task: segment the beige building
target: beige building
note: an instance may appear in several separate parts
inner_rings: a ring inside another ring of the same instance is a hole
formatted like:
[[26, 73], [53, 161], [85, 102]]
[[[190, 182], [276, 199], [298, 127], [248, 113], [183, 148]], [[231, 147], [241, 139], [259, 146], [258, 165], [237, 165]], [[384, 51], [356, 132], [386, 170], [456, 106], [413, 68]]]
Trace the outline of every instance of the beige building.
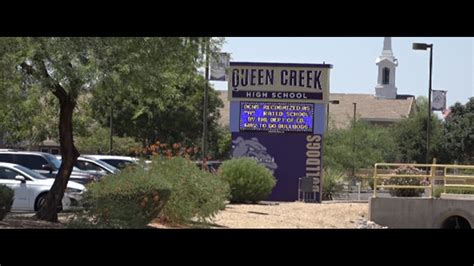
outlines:
[[410, 95], [397, 95], [397, 99], [388, 99], [378, 98], [373, 95], [367, 94], [346, 94], [334, 93], [330, 95], [330, 101], [339, 101], [339, 104], [329, 104], [329, 112], [328, 114], [329, 128], [344, 128], [349, 126], [354, 117], [354, 102], [355, 104], [356, 118], [371, 123], [381, 125], [386, 125], [400, 121], [403, 119], [408, 117], [411, 112], [413, 112], [415, 104], [415, 98]]

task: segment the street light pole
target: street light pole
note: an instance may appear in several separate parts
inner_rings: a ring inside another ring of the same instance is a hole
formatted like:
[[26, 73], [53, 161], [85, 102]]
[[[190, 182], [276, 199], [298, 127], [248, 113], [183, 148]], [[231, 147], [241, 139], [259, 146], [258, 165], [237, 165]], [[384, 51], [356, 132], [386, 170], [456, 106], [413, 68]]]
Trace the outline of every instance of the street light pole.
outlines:
[[427, 138], [426, 151], [426, 164], [430, 164], [430, 142], [431, 120], [431, 105], [432, 83], [432, 79], [433, 49], [433, 44], [417, 43], [413, 43], [412, 49], [417, 50], [425, 50], [430, 49], [429, 73], [429, 78], [428, 99], [428, 116], [427, 129], [427, 133], [426, 140]]
[[426, 160], [426, 164], [430, 164], [430, 139], [431, 119], [431, 107], [432, 87], [432, 72], [433, 48], [433, 44], [432, 44], [428, 47], [430, 47], [430, 54], [429, 73], [429, 89], [428, 96], [429, 94], [428, 105], [428, 116], [427, 135], [427, 147]]

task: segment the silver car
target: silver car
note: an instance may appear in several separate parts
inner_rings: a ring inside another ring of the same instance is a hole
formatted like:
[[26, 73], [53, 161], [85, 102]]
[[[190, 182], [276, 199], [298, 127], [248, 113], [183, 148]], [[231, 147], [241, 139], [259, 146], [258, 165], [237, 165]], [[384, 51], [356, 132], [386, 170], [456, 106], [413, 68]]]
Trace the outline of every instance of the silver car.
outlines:
[[[46, 196], [54, 182], [54, 178], [47, 178], [32, 170], [20, 165], [0, 162], [0, 185], [4, 185], [14, 190], [14, 199], [12, 207], [12, 211], [38, 211], [40, 207], [44, 203]], [[61, 209], [68, 210], [79, 205], [82, 195], [85, 190], [84, 186], [78, 183], [69, 180], [62, 202]]]

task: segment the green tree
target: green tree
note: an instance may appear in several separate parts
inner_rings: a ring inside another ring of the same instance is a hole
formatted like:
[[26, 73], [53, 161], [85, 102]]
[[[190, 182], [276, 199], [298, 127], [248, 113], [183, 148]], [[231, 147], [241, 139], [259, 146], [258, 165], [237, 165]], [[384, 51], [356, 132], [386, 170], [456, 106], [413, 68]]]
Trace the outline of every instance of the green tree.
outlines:
[[396, 154], [395, 143], [389, 128], [369, 124], [358, 119], [353, 126], [348, 128], [330, 130], [325, 136], [323, 148], [324, 150], [324, 167], [329, 169], [342, 170], [349, 174], [353, 170], [357, 170], [363, 168], [372, 168], [376, 162], [393, 161]]
[[[397, 144], [398, 156], [397, 160], [401, 162], [406, 162], [410, 163], [414, 162], [421, 163], [426, 163], [427, 126], [428, 118], [428, 100], [424, 97], [418, 97], [416, 100], [415, 112], [410, 115], [410, 117], [399, 122], [393, 126], [391, 131], [395, 138]], [[442, 153], [441, 147], [442, 137], [442, 122], [437, 116], [432, 114], [431, 116], [430, 139], [430, 158], [439, 158]]]
[[227, 127], [219, 127], [218, 130], [218, 134], [221, 135], [217, 138], [215, 138], [217, 141], [217, 145], [211, 145], [211, 147], [217, 147], [217, 151], [215, 152], [217, 160], [218, 159], [223, 160], [227, 160], [231, 158], [231, 152], [232, 138], [231, 133], [228, 129]]
[[74, 145], [73, 136], [73, 113], [79, 93], [92, 89], [99, 78], [94, 50], [95, 42], [93, 38], [44, 38], [34, 37], [32, 38], [0, 38], [0, 50], [2, 54], [0, 66], [2, 66], [2, 90], [7, 89], [11, 84], [16, 89], [24, 89], [27, 93], [30, 88], [39, 88], [54, 95], [59, 102], [59, 134], [60, 148], [63, 159], [57, 175], [44, 204], [36, 216], [40, 219], [57, 222], [57, 206], [61, 204], [65, 188], [74, 165], [79, 154]]
[[[158, 140], [167, 143], [175, 143], [179, 142], [187, 146], [194, 146], [201, 143], [202, 135], [202, 121], [204, 89], [206, 82], [197, 72], [198, 68], [203, 65], [203, 56], [202, 49], [209, 38], [131, 38], [126, 40], [121, 49], [107, 55], [110, 68], [106, 78], [98, 85], [103, 89], [93, 91], [91, 101], [93, 113], [103, 127], [108, 127], [110, 119], [111, 109], [113, 110], [113, 128], [116, 135], [133, 137], [142, 142], [145, 147]], [[217, 134], [218, 109], [222, 104], [215, 90], [211, 88], [209, 92], [209, 142], [215, 141]], [[216, 52], [219, 48], [219, 41], [211, 41], [211, 51]], [[119, 54], [134, 55], [118, 61]], [[118, 40], [113, 38], [106, 41], [114, 43]]]
[[48, 138], [57, 139], [58, 135], [57, 127], [58, 115], [58, 100], [51, 94], [45, 94], [41, 88], [33, 87], [27, 91], [23, 90], [12, 90], [1, 100], [4, 100], [0, 112], [0, 127], [3, 134], [3, 138], [4, 144], [10, 147], [29, 147], [37, 145]]
[[443, 141], [444, 159], [446, 163], [454, 163], [454, 162], [466, 164], [470, 164], [474, 163], [474, 97], [470, 97], [468, 102], [464, 105], [457, 103], [450, 107], [450, 113], [445, 119], [443, 131], [444, 135]]
[[[77, 136], [75, 139], [75, 144], [80, 153], [99, 154], [108, 154], [110, 150], [110, 128], [92, 127], [91, 130], [92, 132], [86, 136]], [[141, 147], [140, 143], [129, 137], [121, 137], [113, 136], [113, 145], [112, 154], [119, 155], [123, 155], [127, 156], [132, 155], [131, 149], [137, 148]]]
[[7, 146], [16, 147], [20, 145], [35, 145], [49, 137], [57, 137], [58, 134], [56, 126], [58, 117], [58, 106], [57, 101], [53, 95], [49, 94], [45, 94], [41, 87], [37, 86], [26, 86], [26, 84], [21, 82], [22, 76], [16, 71], [14, 71], [14, 67], [18, 65], [18, 57], [21, 56], [21, 50], [18, 46], [18, 39], [14, 38], [0, 38], [0, 45], [0, 135]]
[[[9, 147], [22, 148], [24, 147], [28, 149], [39, 144], [48, 138], [57, 141], [59, 140], [57, 126], [59, 118], [59, 103], [57, 99], [53, 94], [45, 93], [44, 89], [38, 86], [21, 87], [21, 81], [5, 86], [6, 92], [1, 98], [2, 103], [0, 106], [0, 135], [5, 144]], [[99, 126], [93, 117], [89, 102], [91, 94], [86, 93], [79, 96], [73, 116], [74, 134], [80, 136], [90, 136], [92, 130]]]
[[[0, 38], [0, 46], [1, 56], [0, 65], [2, 73], [0, 77], [1, 93], [3, 97], [10, 91], [30, 93], [35, 89], [45, 92], [50, 92], [57, 98], [59, 109], [59, 139], [63, 158], [61, 167], [44, 206], [37, 215], [41, 219], [57, 221], [57, 207], [62, 199], [65, 187], [76, 159], [79, 155], [73, 140], [73, 115], [82, 96], [92, 94], [92, 116], [104, 127], [108, 125], [111, 110], [115, 110], [113, 118], [119, 136], [131, 136], [150, 144], [160, 137], [171, 143], [188, 139], [192, 141], [199, 137], [202, 123], [202, 90], [206, 81], [196, 73], [197, 68], [202, 65], [203, 48], [210, 44], [211, 51], [216, 52], [220, 41], [206, 38], [59, 38]], [[217, 108], [222, 104], [217, 98], [215, 91], [210, 90], [210, 128], [214, 128], [218, 120]], [[87, 124], [92, 120], [87, 115], [74, 120], [78, 122], [78, 132], [87, 135]], [[23, 102], [24, 98], [17, 101]]]

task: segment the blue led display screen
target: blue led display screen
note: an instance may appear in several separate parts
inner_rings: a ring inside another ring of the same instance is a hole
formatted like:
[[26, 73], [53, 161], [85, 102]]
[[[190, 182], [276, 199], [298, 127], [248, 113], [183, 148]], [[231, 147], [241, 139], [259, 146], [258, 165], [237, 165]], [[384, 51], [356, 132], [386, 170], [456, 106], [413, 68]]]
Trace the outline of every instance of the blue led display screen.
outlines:
[[256, 131], [279, 132], [313, 132], [313, 122], [314, 104], [308, 103], [292, 103], [270, 102], [240, 102], [240, 131]]

